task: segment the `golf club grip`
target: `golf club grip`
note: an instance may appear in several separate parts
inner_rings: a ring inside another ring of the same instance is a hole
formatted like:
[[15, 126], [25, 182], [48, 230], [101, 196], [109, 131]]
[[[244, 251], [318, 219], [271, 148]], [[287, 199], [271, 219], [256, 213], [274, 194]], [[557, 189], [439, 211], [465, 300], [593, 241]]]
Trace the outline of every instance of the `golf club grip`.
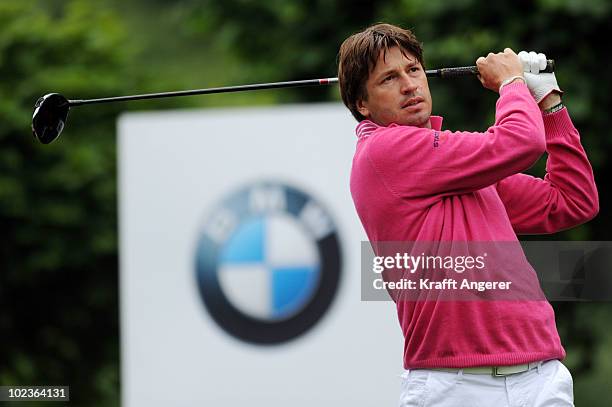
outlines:
[[[430, 71], [426, 71], [428, 77], [450, 78], [464, 76], [478, 75], [478, 70], [476, 66], [468, 66], [464, 67], [459, 67], [443, 68], [435, 70]], [[554, 60], [548, 59], [546, 68], [541, 72], [549, 73], [554, 71]]]

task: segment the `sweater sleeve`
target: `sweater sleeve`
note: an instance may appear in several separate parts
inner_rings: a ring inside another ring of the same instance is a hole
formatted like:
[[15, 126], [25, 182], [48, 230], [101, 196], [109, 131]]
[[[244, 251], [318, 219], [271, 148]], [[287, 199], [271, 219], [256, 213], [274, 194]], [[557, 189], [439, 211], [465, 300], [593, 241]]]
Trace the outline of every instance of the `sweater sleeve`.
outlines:
[[506, 178], [497, 184], [498, 193], [505, 206], [511, 222], [516, 233], [552, 233], [578, 225], [592, 219], [597, 213], [599, 209], [598, 194], [591, 166], [580, 142], [579, 134], [572, 122], [566, 108], [544, 117], [546, 137], [546, 147], [548, 154], [545, 179], [538, 178], [525, 174], [519, 174]]
[[524, 83], [513, 83], [503, 88], [496, 105], [496, 123], [483, 133], [441, 131], [410, 126], [395, 126], [379, 129], [372, 134], [366, 148], [367, 158], [380, 179], [393, 194], [402, 198], [434, 198], [472, 192], [494, 184], [503, 179], [527, 169], [543, 154], [545, 147], [544, 128], [540, 111]]

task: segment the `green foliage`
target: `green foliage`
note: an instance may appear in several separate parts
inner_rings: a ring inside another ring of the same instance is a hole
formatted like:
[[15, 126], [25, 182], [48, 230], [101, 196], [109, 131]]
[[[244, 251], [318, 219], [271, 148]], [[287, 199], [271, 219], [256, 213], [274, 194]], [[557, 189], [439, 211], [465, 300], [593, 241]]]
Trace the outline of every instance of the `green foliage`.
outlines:
[[[369, 24], [378, 4], [389, 3], [378, 1], [334, 1], [312, 0], [286, 2], [281, 0], [262, 2], [243, 0], [229, 0], [222, 2], [206, 0], [202, 1], [185, 1], [190, 6], [189, 25], [191, 34], [214, 41], [224, 52], [237, 57], [243, 81], [250, 82], [277, 81], [336, 76], [336, 57], [340, 44], [348, 35]], [[320, 88], [315, 90], [306, 88], [280, 94], [281, 101], [319, 101], [337, 97], [335, 89], [326, 92]]]
[[114, 122], [120, 107], [80, 108], [79, 115], [69, 116], [67, 134], [70, 138], [45, 147], [35, 143], [29, 129], [32, 110], [37, 97], [55, 88], [68, 96], [84, 97], [125, 92], [135, 80], [122, 68], [131, 63], [129, 51], [122, 45], [127, 33], [112, 11], [85, 1], [69, 1], [52, 10], [35, 1], [0, 2], [0, 118], [0, 214], [3, 236], [0, 291], [0, 331], [2, 335], [0, 382], [4, 385], [63, 384], [71, 386], [72, 405], [116, 405], [118, 401], [117, 225], [116, 200], [116, 168]]

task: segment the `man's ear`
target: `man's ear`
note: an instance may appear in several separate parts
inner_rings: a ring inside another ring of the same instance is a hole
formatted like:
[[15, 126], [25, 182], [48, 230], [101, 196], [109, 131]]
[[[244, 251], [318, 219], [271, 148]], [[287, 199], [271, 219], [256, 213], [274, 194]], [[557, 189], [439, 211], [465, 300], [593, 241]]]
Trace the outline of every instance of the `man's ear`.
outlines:
[[367, 107], [367, 102], [361, 99], [358, 99], [356, 105], [357, 109], [361, 115], [367, 118], [369, 118], [370, 114], [370, 112], [368, 108]]

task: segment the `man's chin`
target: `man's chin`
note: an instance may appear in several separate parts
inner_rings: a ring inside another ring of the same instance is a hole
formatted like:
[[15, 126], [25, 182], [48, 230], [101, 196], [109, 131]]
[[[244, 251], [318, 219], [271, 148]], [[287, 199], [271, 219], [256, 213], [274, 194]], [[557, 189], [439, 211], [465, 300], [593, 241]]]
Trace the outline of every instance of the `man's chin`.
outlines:
[[391, 124], [395, 124], [399, 125], [408, 126], [418, 127], [431, 128], [430, 117], [431, 115], [424, 112], [421, 114], [413, 114], [407, 115], [399, 113], [399, 114], [388, 115], [387, 117], [375, 118], [370, 118], [373, 122], [381, 126], [387, 127]]
[[422, 115], [424, 116], [420, 116], [407, 118], [400, 123], [397, 124], [399, 124], [407, 126], [420, 127], [427, 128], [431, 128], [431, 126], [430, 115]]

